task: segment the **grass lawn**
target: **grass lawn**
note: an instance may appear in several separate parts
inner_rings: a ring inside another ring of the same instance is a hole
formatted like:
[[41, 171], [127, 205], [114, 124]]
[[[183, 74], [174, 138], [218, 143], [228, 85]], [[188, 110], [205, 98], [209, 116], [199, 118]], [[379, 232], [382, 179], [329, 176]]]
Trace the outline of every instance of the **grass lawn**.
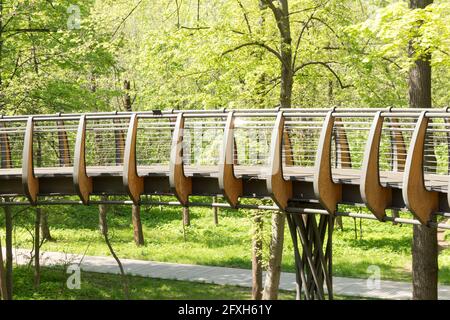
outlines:
[[[117, 206], [110, 207], [108, 218], [113, 245], [119, 257], [168, 262], [247, 268], [251, 268], [251, 220], [249, 211], [220, 210], [220, 219], [218, 227], [213, 224], [212, 208], [191, 208], [191, 226], [184, 229], [181, 223], [181, 209], [174, 207], [155, 208], [142, 207], [142, 220], [146, 244], [140, 248], [134, 245], [130, 207]], [[402, 280], [410, 281], [411, 258], [410, 247], [412, 232], [412, 225], [395, 225], [366, 220], [362, 221], [362, 239], [360, 232], [360, 221], [356, 219], [358, 239], [355, 238], [354, 219], [344, 217], [344, 231], [336, 229], [334, 236], [333, 259], [334, 275], [367, 278], [369, 265], [377, 265], [381, 270], [382, 279]], [[92, 255], [109, 255], [109, 251], [98, 231], [98, 216], [96, 207], [72, 206], [53, 206], [44, 209], [49, 213], [49, 219], [52, 235], [57, 241], [44, 243], [43, 250]], [[32, 230], [33, 212], [29, 210], [15, 215], [14, 245], [19, 248], [31, 248], [30, 230]], [[441, 283], [450, 283], [450, 250], [444, 250], [439, 257]], [[282, 270], [293, 272], [294, 257], [289, 233], [287, 228]], [[267, 250], [270, 238], [270, 213], [266, 212], [264, 228], [264, 258], [267, 259]], [[450, 240], [448, 232], [446, 239]]]
[[[67, 288], [66, 283], [68, 275], [63, 268], [43, 268], [40, 288], [35, 289], [33, 285], [33, 269], [25, 267], [16, 267], [14, 272], [14, 300], [79, 300], [124, 299], [123, 287], [120, 276], [106, 274], [81, 272], [81, 288], [77, 290], [71, 290]], [[155, 300], [229, 300], [234, 299], [243, 300], [251, 298], [251, 289], [232, 286], [226, 286], [170, 280], [166, 280], [129, 276], [130, 299]], [[295, 293], [283, 291], [280, 294], [280, 299], [287, 300], [295, 299]]]
[[[21, 266], [14, 269], [14, 300], [105, 300], [114, 300], [125, 299], [120, 275], [81, 272], [81, 288], [77, 290], [71, 290], [67, 288], [66, 283], [68, 276], [63, 267], [42, 268], [41, 284], [37, 290], [33, 285], [33, 268]], [[130, 290], [130, 299], [139, 300], [251, 300], [251, 289], [240, 287], [171, 280], [165, 280], [132, 276], [127, 276]], [[279, 300], [295, 300], [295, 292], [281, 291], [279, 293]], [[362, 299], [357, 297], [334, 296], [335, 300]]]

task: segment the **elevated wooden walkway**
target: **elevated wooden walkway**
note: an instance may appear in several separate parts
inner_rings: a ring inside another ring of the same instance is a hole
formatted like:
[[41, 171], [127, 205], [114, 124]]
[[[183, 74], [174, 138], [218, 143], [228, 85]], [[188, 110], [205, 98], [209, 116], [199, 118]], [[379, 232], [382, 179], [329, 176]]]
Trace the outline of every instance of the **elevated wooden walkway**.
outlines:
[[189, 197], [197, 195], [224, 196], [232, 208], [237, 206], [243, 197], [272, 198], [279, 209], [287, 211], [295, 207], [325, 210], [331, 214], [336, 212], [338, 204], [362, 204], [368, 207], [377, 219], [386, 220], [386, 209], [409, 209], [422, 224], [428, 224], [436, 213], [450, 213], [448, 185], [450, 176], [449, 171], [450, 113], [441, 109], [426, 110], [412, 109], [268, 109], [264, 110], [244, 110], [166, 111], [18, 116], [3, 116], [0, 120], [0, 196], [22, 198], [32, 204], [47, 203], [62, 196], [78, 196], [84, 204], [89, 204], [93, 195], [129, 196], [134, 204], [140, 204], [142, 195], [175, 195], [181, 205], [190, 206]]

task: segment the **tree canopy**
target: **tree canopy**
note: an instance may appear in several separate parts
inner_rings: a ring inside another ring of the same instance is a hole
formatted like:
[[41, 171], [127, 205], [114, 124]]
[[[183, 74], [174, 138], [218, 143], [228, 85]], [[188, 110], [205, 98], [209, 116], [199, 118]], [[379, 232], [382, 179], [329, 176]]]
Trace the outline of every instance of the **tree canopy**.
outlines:
[[[216, 108], [271, 108], [279, 104], [281, 42], [277, 22], [272, 9], [280, 2], [249, 0], [92, 0], [75, 3], [66, 0], [54, 1], [10, 0], [0, 2], [0, 103], [3, 114], [72, 111], [117, 110], [124, 109], [123, 96], [129, 94], [134, 110]], [[450, 98], [448, 92], [450, 57], [450, 2], [436, 1], [425, 9], [410, 10], [406, 1], [371, 0], [367, 1], [307, 0], [288, 0], [293, 76], [292, 107], [315, 106], [368, 107], [407, 106], [408, 99], [407, 90], [408, 69], [415, 59], [430, 55], [433, 68], [433, 104], [437, 107], [448, 106]], [[409, 54], [408, 47], [414, 48], [414, 55]], [[128, 89], [124, 81], [131, 83]]]

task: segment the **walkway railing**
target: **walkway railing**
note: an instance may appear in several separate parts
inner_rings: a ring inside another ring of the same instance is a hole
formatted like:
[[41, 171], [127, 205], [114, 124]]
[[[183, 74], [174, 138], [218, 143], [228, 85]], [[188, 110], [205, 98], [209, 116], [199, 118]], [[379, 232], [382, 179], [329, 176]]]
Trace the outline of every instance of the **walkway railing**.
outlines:
[[247, 197], [262, 198], [271, 197], [276, 205], [268, 207], [287, 211], [339, 215], [338, 206], [342, 204], [361, 204], [368, 207], [376, 219], [383, 221], [401, 219], [387, 216], [388, 209], [408, 209], [420, 223], [435, 225], [434, 215], [450, 213], [449, 197], [450, 165], [450, 113], [441, 109], [366, 109], [302, 109], [161, 111], [17, 116], [3, 116], [0, 120], [0, 196], [19, 198], [2, 204], [25, 204], [19, 200], [24, 196], [30, 204], [77, 202], [60, 197], [78, 195], [82, 204], [99, 203], [91, 200], [92, 196], [130, 196], [130, 203], [139, 204], [146, 203], [145, 197], [152, 195], [175, 195], [178, 200], [177, 204], [185, 206], [196, 205], [189, 200], [190, 196], [224, 196], [231, 208], [243, 207], [239, 200]]

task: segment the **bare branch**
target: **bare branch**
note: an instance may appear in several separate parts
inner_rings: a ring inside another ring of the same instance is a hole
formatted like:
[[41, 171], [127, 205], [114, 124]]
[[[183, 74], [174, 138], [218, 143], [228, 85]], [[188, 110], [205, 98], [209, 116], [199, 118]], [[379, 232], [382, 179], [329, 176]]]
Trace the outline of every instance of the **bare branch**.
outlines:
[[116, 34], [120, 28], [133, 13], [140, 5], [141, 4], [143, 0], [140, 0], [135, 6], [122, 20], [119, 25], [118, 25], [113, 33], [111, 38], [114, 38]]
[[282, 19], [282, 13], [280, 9], [273, 4], [273, 0], [260, 0], [269, 7], [273, 13], [277, 22], [278, 27], [281, 32], [283, 32], [283, 30], [280, 24], [280, 22]]
[[316, 9], [314, 9], [314, 10], [307, 20], [304, 24], [301, 30], [297, 40], [295, 49], [294, 54], [292, 65], [295, 70], [295, 64], [297, 59], [298, 51], [303, 35], [307, 28], [315, 13], [316, 13]]
[[211, 28], [209, 27], [194, 27], [180, 26], [180, 29], [195, 30], [206, 30]]
[[259, 42], [248, 42], [250, 43], [245, 43], [238, 46], [232, 49], [227, 50], [221, 54], [223, 56], [227, 54], [238, 50], [245, 47], [252, 46], [258, 46], [264, 48], [268, 51], [274, 55], [281, 61], [282, 61], [281, 55], [274, 49], [267, 45], [263, 43]]
[[241, 1], [240, 0], [236, 0], [241, 9], [242, 9], [244, 18], [250, 35], [252, 34], [252, 31], [250, 23], [248, 18], [248, 14]]
[[294, 75], [300, 70], [307, 66], [314, 65], [320, 65], [324, 67], [329, 70], [339, 83], [341, 89], [350, 88], [348, 87], [353, 87], [353, 85], [344, 85], [338, 74], [329, 66], [329, 62], [330, 63], [332, 62], [311, 61], [309, 62], [304, 63], [298, 67], [294, 70]]

